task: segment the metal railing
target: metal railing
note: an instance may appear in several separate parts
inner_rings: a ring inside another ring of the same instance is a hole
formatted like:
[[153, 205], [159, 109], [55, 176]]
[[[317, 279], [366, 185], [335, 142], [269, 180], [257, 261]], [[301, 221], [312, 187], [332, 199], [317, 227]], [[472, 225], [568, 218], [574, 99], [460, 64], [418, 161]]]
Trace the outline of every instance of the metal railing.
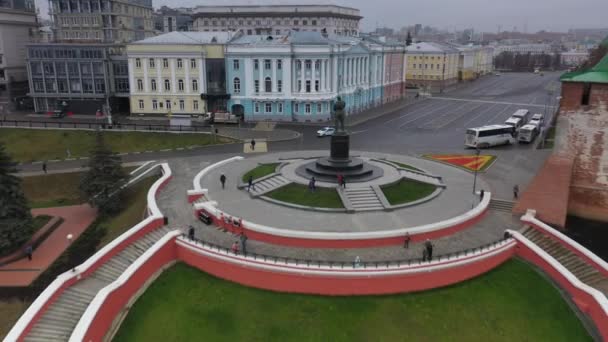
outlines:
[[480, 246], [451, 253], [440, 254], [436, 256], [433, 256], [432, 260], [423, 260], [423, 258], [415, 258], [395, 260], [379, 261], [334, 261], [307, 259], [292, 258], [253, 253], [243, 253], [240, 251], [235, 254], [230, 248], [226, 248], [203, 240], [195, 237], [190, 237], [185, 233], [180, 236], [186, 240], [196, 243], [207, 249], [234, 255], [242, 256], [250, 259], [279, 264], [321, 268], [337, 269], [352, 268], [362, 269], [387, 268], [427, 264], [438, 261], [453, 260], [497, 247], [505, 242], [514, 239], [506, 235], [502, 238], [496, 241]]
[[85, 129], [94, 130], [99, 129], [122, 131], [139, 131], [143, 132], [147, 131], [176, 132], [199, 132], [212, 133], [211, 125], [194, 125], [190, 126], [162, 124], [120, 123], [117, 122], [110, 125], [106, 122], [102, 123], [100, 118], [99, 122], [74, 122], [54, 121], [36, 121], [14, 120], [0, 120], [0, 127], [29, 128], [39, 128], [78, 129]]

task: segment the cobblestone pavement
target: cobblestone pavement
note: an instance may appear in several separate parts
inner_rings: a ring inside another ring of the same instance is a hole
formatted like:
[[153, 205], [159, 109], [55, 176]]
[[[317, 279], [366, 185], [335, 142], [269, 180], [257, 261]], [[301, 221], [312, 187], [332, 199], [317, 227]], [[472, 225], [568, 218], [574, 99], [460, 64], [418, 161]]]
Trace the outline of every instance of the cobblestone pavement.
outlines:
[[[194, 226], [197, 238], [228, 248], [238, 238], [232, 234], [221, 230], [214, 226], [205, 226], [194, 217], [191, 205], [187, 202], [186, 191], [192, 188], [192, 177], [201, 169], [213, 163], [234, 155], [223, 155], [207, 159], [193, 158], [178, 161], [174, 160], [170, 162], [173, 173], [173, 178], [161, 192], [157, 199], [161, 210], [169, 219], [169, 225], [186, 230], [188, 225]], [[407, 250], [400, 246], [369, 248], [343, 249], [295, 248], [269, 244], [249, 239], [247, 245], [247, 251], [252, 253], [307, 260], [320, 260], [340, 262], [352, 262], [357, 255], [364, 261], [377, 261], [402, 260], [422, 257], [422, 247], [420, 243], [412, 243]], [[508, 213], [493, 211], [489, 211], [479, 223], [460, 232], [433, 241], [436, 255], [456, 252], [478, 247], [501, 239], [506, 229], [518, 229], [522, 226], [517, 218]]]

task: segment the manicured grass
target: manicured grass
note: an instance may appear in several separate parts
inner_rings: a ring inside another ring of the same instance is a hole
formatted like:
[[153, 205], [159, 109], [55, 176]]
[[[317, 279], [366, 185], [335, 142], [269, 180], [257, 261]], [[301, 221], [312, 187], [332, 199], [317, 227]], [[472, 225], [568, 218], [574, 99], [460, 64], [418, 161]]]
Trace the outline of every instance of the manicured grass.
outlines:
[[242, 176], [242, 181], [244, 182], [248, 182], [249, 176], [253, 176], [254, 180], [265, 176], [274, 173], [279, 163], [271, 163], [267, 164], [261, 164], [255, 168], [249, 171]]
[[317, 188], [315, 192], [310, 192], [307, 186], [295, 183], [291, 183], [268, 193], [265, 196], [281, 201], [306, 206], [324, 208], [344, 208], [343, 204], [336, 190], [332, 188]]
[[26, 300], [24, 301], [14, 298], [16, 299], [4, 299], [0, 300], [0, 338], [3, 339], [12, 327], [29, 306], [31, 302]]
[[143, 180], [126, 190], [125, 201], [126, 207], [119, 213], [99, 223], [106, 227], [106, 233], [98, 246], [98, 250], [127, 230], [131, 228], [138, 223], [144, 218], [144, 213], [147, 203], [147, 194], [150, 187], [157, 179], [156, 177], [150, 177]]
[[414, 167], [410, 165], [394, 161], [389, 160], [389, 162], [399, 166], [403, 168], [415, 171], [422, 172], [424, 172], [423, 171]]
[[74, 205], [84, 202], [80, 197], [79, 189], [78, 189], [82, 174], [81, 172], [75, 172], [71, 173], [51, 174], [36, 176], [22, 177], [22, 184], [25, 195], [31, 207], [36, 208], [52, 207]]
[[434, 192], [436, 188], [436, 186], [411, 180], [402, 179], [398, 183], [380, 188], [391, 205], [397, 205], [412, 202], [428, 196]]
[[[0, 129], [0, 142], [4, 142], [8, 153], [15, 160], [21, 162], [61, 159], [67, 158], [67, 150], [69, 149], [72, 157], [83, 157], [88, 155], [95, 142], [95, 132], [91, 131], [40, 130], [34, 129], [4, 129]], [[106, 142], [113, 151], [117, 153], [169, 149], [198, 145], [220, 144], [234, 142], [231, 138], [217, 137], [215, 142], [213, 135], [203, 134], [183, 134], [161, 133], [127, 132], [104, 132]]]
[[47, 215], [39, 215], [35, 217], [34, 216], [33, 221], [34, 233], [41, 229], [43, 227], [50, 221], [52, 217]]
[[134, 304], [113, 341], [347, 341], [553, 341], [592, 341], [581, 323], [553, 286], [522, 261], [513, 260], [482, 276], [447, 288], [412, 294], [356, 297], [328, 297], [278, 293], [250, 288], [216, 278], [184, 264], [177, 264], [160, 276]]

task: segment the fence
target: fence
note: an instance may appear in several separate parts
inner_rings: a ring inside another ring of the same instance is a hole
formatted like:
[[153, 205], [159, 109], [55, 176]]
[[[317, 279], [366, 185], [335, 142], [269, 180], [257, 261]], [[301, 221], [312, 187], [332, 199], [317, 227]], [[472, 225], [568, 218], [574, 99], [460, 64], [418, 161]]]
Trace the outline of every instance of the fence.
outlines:
[[[253, 253], [242, 253], [239, 251], [238, 255], [258, 260], [280, 264], [301, 266], [336, 269], [342, 269], [346, 267], [361, 268], [361, 269], [386, 267], [384, 268], [418, 265], [432, 262], [429, 260], [423, 260], [423, 258], [415, 258], [400, 260], [376, 261], [369, 262], [364, 261], [336, 262], [321, 260], [303, 259], [282, 257]], [[510, 235], [505, 235], [504, 237], [496, 241], [477, 247], [467, 249], [451, 253], [441, 254], [433, 257], [432, 261], [443, 261], [456, 259], [460, 257], [464, 257], [496, 247], [512, 239]], [[204, 248], [221, 252], [233, 254], [232, 250], [194, 237], [190, 237], [182, 233], [182, 238], [199, 244]]]
[[203, 124], [188, 126], [178, 125], [154, 124], [122, 123], [118, 122], [111, 125], [104, 122], [66, 122], [58, 120], [56, 121], [36, 121], [14, 120], [0, 120], [0, 127], [23, 128], [45, 128], [68, 129], [82, 129], [93, 130], [100, 129], [126, 131], [143, 131], [166, 132], [194, 132], [209, 133], [212, 131], [210, 124]]

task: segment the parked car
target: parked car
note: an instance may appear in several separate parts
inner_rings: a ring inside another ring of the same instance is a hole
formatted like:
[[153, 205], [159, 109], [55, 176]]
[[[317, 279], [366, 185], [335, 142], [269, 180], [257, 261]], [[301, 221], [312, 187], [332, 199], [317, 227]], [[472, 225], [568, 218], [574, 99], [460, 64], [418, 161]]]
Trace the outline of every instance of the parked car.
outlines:
[[335, 131], [335, 128], [333, 127], [325, 127], [317, 131], [317, 136], [319, 137], [330, 136], [334, 135]]
[[52, 118], [61, 118], [65, 117], [65, 112], [63, 110], [57, 109], [58, 110], [54, 110], [51, 115]]
[[539, 128], [543, 126], [544, 122], [544, 118], [543, 114], [536, 113], [538, 114], [534, 114], [529, 122], [529, 124], [535, 125], [535, 126], [539, 127]]
[[520, 127], [522, 127], [524, 124], [523, 120], [521, 118], [515, 117], [510, 117], [510, 118], [506, 120], [504, 124], [507, 125], [511, 126], [516, 130], [514, 131], [518, 131]]

